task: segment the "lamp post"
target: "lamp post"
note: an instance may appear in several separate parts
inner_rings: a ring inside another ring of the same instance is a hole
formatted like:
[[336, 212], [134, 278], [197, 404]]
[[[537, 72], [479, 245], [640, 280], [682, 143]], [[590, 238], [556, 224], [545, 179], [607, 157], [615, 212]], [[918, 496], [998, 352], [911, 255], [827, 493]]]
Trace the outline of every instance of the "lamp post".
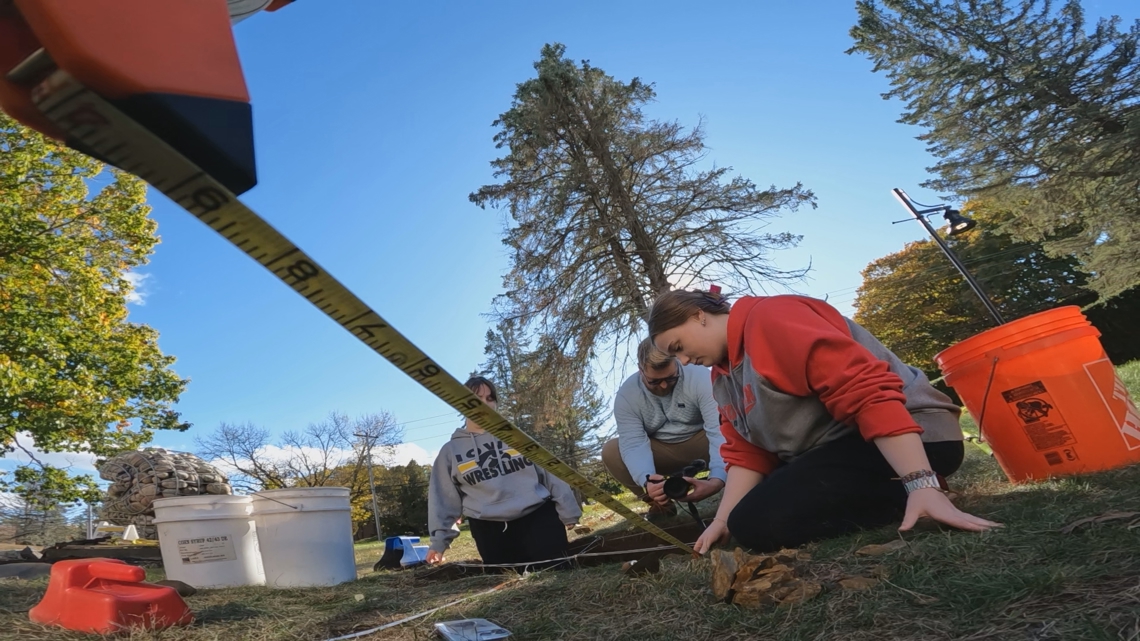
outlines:
[[373, 475], [372, 454], [372, 440], [374, 436], [366, 434], [354, 434], [354, 436], [364, 439], [366, 447], [366, 453], [372, 503], [376, 529], [376, 535], [378, 543], [381, 539], [381, 532], [377, 499], [375, 489], [375, 484]]
[[926, 218], [926, 216], [940, 212], [950, 225], [949, 235], [954, 236], [970, 230], [976, 226], [976, 222], [961, 215], [959, 211], [952, 209], [947, 204], [920, 210], [916, 209], [915, 204], [904, 191], [896, 187], [891, 191], [913, 217], [921, 223], [932, 237], [946, 256], [954, 265], [983, 304], [997, 325], [1003, 325], [1005, 321], [998, 309], [989, 298], [979, 284], [970, 273], [960, 259], [949, 247]]

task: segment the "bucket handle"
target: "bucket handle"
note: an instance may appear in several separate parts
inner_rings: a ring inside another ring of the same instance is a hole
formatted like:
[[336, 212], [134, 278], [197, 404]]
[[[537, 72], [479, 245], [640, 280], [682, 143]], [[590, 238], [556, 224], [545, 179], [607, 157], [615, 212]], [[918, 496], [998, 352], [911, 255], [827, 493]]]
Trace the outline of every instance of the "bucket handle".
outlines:
[[978, 421], [978, 438], [980, 442], [985, 442], [983, 429], [990, 391], [996, 372], [996, 367], [1001, 357], [995, 355], [992, 362], [991, 369], [983, 397], [983, 403]]
[[297, 510], [301, 509], [298, 506], [292, 505], [268, 496], [266, 496], [257, 492], [253, 492], [252, 495], [284, 505], [292, 509]]

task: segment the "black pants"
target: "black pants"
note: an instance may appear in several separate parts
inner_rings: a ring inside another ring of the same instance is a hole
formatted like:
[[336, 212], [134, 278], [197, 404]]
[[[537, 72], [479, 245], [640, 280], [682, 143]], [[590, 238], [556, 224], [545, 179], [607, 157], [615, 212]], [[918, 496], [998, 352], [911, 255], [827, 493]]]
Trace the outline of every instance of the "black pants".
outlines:
[[[757, 552], [766, 552], [795, 547], [811, 541], [842, 535], [859, 529], [878, 527], [900, 521], [905, 512], [906, 492], [897, 475], [874, 444], [854, 433], [813, 449], [775, 471], [741, 499], [728, 517], [728, 527], [733, 536], [743, 545]], [[958, 470], [964, 456], [964, 449], [961, 440], [923, 444], [934, 472], [947, 476]]]
[[525, 563], [548, 560], [567, 556], [568, 540], [565, 525], [560, 521], [554, 501], [547, 501], [542, 507], [523, 517], [507, 522], [469, 519], [469, 527], [483, 562], [488, 564]]

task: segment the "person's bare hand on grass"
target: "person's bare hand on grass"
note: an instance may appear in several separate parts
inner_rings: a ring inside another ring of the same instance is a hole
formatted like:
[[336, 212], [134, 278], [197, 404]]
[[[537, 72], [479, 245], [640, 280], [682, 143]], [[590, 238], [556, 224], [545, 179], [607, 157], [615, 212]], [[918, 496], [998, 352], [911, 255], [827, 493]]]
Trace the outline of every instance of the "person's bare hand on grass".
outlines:
[[942, 491], [932, 488], [927, 488], [914, 491], [908, 496], [905, 515], [899, 530], [904, 531], [911, 530], [919, 518], [926, 516], [938, 522], [963, 530], [981, 532], [996, 527], [1003, 527], [1003, 524], [991, 521], [969, 514], [958, 509]]

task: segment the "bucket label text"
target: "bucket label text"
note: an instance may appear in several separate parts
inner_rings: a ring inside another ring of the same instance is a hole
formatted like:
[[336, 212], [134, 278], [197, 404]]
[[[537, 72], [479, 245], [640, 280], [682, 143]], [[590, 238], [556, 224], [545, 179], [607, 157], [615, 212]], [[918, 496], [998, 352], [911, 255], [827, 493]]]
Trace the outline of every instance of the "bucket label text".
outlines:
[[190, 538], [178, 540], [177, 545], [182, 564], [192, 564], [236, 560], [236, 552], [230, 535], [216, 535]]

